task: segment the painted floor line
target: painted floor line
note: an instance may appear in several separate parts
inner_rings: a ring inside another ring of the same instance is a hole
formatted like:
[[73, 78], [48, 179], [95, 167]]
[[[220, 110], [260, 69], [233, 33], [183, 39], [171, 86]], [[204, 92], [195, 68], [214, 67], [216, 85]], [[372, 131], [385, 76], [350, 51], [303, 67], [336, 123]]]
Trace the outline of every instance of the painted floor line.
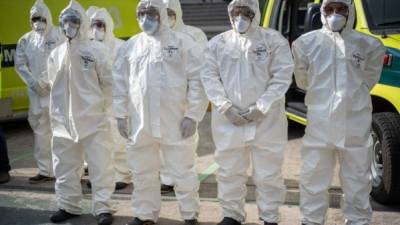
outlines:
[[26, 153], [16, 157], [15, 158], [10, 160], [10, 164], [11, 164], [17, 161], [25, 159], [32, 157], [33, 157], [33, 152], [28, 152], [30, 153]]
[[206, 180], [209, 176], [215, 172], [218, 168], [219, 167], [217, 163], [216, 164], [215, 162], [211, 165], [205, 170], [198, 175], [198, 180], [199, 178], [200, 183]]
[[[0, 207], [17, 208], [23, 209], [23, 208], [27, 209], [48, 210], [55, 210], [57, 204], [55, 199], [46, 197], [32, 197], [32, 198], [25, 196], [12, 196], [4, 194], [0, 194], [0, 199], [2, 199], [0, 202]], [[91, 206], [91, 195], [83, 195], [82, 198], [82, 207], [84, 212], [89, 214]], [[178, 202], [177, 198], [174, 196], [162, 196], [162, 202]], [[218, 198], [200, 198], [199, 200], [202, 202], [218, 202]], [[117, 201], [125, 201], [129, 202], [131, 200], [127, 198], [128, 199], [113, 199], [115, 205]], [[248, 202], [254, 202], [253, 200]]]
[[[202, 182], [204, 181], [218, 169], [218, 164], [214, 162], [213, 164], [212, 164], [205, 170], [199, 174], [198, 173], [198, 178], [200, 182]], [[22, 155], [18, 156], [13, 159], [10, 160], [10, 164], [12, 164], [18, 161], [26, 159], [33, 157], [33, 153], [31, 152], [30, 152]]]

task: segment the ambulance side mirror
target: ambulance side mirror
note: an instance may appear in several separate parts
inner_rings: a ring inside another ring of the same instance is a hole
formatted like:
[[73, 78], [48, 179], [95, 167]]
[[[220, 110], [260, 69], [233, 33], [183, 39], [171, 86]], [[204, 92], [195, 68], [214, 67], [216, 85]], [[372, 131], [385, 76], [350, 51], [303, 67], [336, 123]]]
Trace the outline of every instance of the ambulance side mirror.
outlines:
[[314, 30], [319, 29], [322, 27], [321, 17], [321, 13], [320, 10], [321, 4], [310, 4], [307, 10], [307, 12], [305, 16], [304, 27], [304, 31], [307, 32]]

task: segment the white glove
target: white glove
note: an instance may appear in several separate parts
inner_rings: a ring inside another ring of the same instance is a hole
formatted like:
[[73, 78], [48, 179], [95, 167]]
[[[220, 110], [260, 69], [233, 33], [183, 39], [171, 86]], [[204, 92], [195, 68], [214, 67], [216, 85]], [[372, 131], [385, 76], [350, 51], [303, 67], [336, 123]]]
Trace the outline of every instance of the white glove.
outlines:
[[186, 117], [182, 120], [181, 124], [180, 128], [181, 128], [182, 137], [185, 139], [189, 137], [190, 137], [195, 134], [197, 127], [197, 123], [193, 119]]
[[40, 87], [42, 88], [43, 93], [47, 94], [46, 95], [50, 93], [50, 86], [48, 82], [47, 76], [47, 72], [43, 72], [39, 78], [38, 82]]
[[226, 110], [224, 114], [227, 119], [233, 124], [236, 126], [242, 126], [248, 123], [248, 121], [241, 115], [240, 114], [240, 110], [237, 108], [233, 106], [232, 106]]
[[49, 93], [49, 91], [47, 87], [43, 88], [38, 81], [35, 81], [34, 83], [30, 85], [30, 88], [40, 96], [42, 97], [48, 95]]
[[117, 125], [120, 135], [125, 138], [128, 139], [128, 119], [126, 118], [116, 118], [117, 120]]
[[244, 117], [244, 118], [250, 122], [255, 122], [261, 119], [265, 116], [257, 107], [256, 105], [253, 105], [249, 107], [247, 111], [243, 112], [240, 113], [240, 115]]

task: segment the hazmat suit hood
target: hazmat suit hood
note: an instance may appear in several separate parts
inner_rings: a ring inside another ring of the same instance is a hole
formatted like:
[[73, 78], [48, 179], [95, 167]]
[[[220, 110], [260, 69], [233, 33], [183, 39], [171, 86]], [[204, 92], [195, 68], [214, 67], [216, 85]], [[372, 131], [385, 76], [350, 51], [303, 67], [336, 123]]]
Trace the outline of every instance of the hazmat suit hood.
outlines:
[[94, 37], [91, 30], [92, 30], [91, 26], [92, 22], [92, 18], [96, 12], [96, 11], [100, 9], [99, 7], [95, 6], [91, 6], [87, 9], [86, 14], [87, 18], [88, 16], [89, 22], [89, 27], [90, 25], [89, 30], [90, 30], [88, 36], [89, 34], [89, 39], [94, 39]]
[[44, 4], [43, 0], [37, 0], [30, 10], [30, 22], [33, 17], [42, 17], [46, 18], [46, 28], [44, 34], [45, 35], [49, 32], [54, 25], [53, 24], [51, 13], [49, 9], [45, 3]]
[[142, 7], [153, 7], [157, 9], [160, 15], [160, 19], [159, 30], [154, 34], [157, 35], [157, 33], [162, 33], [168, 30], [169, 30], [168, 21], [168, 17], [166, 7], [162, 0], [141, 0], [138, 5], [137, 8], [137, 10]]
[[74, 11], [78, 13], [80, 17], [81, 24], [80, 25], [79, 30], [77, 36], [72, 40], [78, 40], [82, 41], [84, 40], [88, 40], [89, 38], [88, 33], [89, 35], [89, 30], [90, 26], [88, 18], [86, 15], [84, 8], [75, 0], [71, 0], [68, 6], [64, 9], [61, 11], [59, 19], [61, 23], [61, 18], [63, 14], [68, 12], [69, 11]]
[[328, 26], [328, 23], [326, 17], [326, 13], [324, 10], [325, 7], [330, 3], [343, 3], [347, 6], [349, 10], [349, 14], [345, 26], [342, 31], [342, 33], [346, 33], [351, 30], [352, 30], [355, 22], [355, 14], [354, 1], [352, 0], [324, 0], [322, 4], [320, 9], [321, 11], [321, 21], [323, 25], [323, 29], [327, 29], [330, 30]]
[[238, 34], [238, 32], [235, 27], [233, 19], [231, 15], [231, 13], [232, 9], [236, 6], [248, 6], [255, 14], [255, 15], [252, 21], [249, 30], [245, 33], [251, 33], [253, 32], [259, 27], [261, 15], [259, 8], [259, 1], [257, 0], [232, 0], [228, 6], [228, 13], [232, 27]]
[[178, 29], [183, 26], [184, 26], [183, 18], [183, 14], [180, 1], [178, 0], [163, 0], [163, 1], [167, 8], [171, 9], [175, 12], [176, 16], [176, 21], [174, 25], [173, 29]]
[[86, 15], [89, 19], [89, 22], [91, 22], [92, 15], [93, 16], [96, 12], [96, 11], [100, 9], [99, 7], [95, 6], [91, 6], [87, 9], [86, 14]]
[[106, 45], [110, 46], [110, 43], [113, 42], [114, 36], [113, 32], [114, 28], [114, 23], [112, 18], [108, 11], [104, 8], [100, 8], [93, 6], [88, 9], [86, 13], [89, 18], [90, 23], [91, 25], [92, 21], [99, 20], [104, 21], [105, 25], [105, 34], [104, 41], [103, 41]]

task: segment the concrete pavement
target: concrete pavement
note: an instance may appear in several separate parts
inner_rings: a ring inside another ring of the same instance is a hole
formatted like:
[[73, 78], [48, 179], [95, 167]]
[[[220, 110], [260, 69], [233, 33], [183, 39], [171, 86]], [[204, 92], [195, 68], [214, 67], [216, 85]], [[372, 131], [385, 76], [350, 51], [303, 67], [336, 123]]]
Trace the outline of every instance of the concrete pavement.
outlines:
[[[5, 130], [10, 156], [13, 176], [11, 182], [0, 186], [0, 211], [2, 215], [0, 219], [0, 225], [35, 224], [49, 224], [48, 217], [56, 208], [53, 182], [37, 185], [29, 185], [27, 178], [37, 173], [33, 159], [32, 150], [33, 140], [32, 133], [26, 121], [15, 121], [9, 123], [1, 124]], [[221, 218], [221, 211], [217, 199], [217, 185], [215, 179], [215, 172], [218, 167], [213, 160], [214, 145], [211, 138], [210, 117], [208, 113], [200, 126], [200, 144], [198, 150], [197, 168], [199, 175], [199, 179], [202, 183], [200, 188], [201, 204], [202, 210], [200, 216], [201, 225], [209, 225], [217, 223]], [[286, 150], [283, 172], [288, 192], [285, 205], [281, 208], [282, 218], [281, 224], [293, 225], [300, 224], [301, 217], [298, 205], [299, 198], [298, 189], [298, 183], [301, 160], [299, 152], [301, 145], [301, 138], [304, 132], [304, 127], [297, 124], [290, 124], [289, 141]], [[126, 189], [117, 192], [112, 199], [116, 205], [116, 220], [114, 224], [123, 224], [130, 220], [133, 213], [130, 208], [130, 194], [132, 190], [132, 185]], [[374, 209], [373, 224], [390, 225], [400, 224], [400, 206], [383, 206], [373, 202]], [[173, 193], [164, 196], [160, 220], [158, 224], [165, 225], [182, 224], [177, 208], [177, 203]], [[342, 213], [339, 210], [341, 191], [338, 179], [336, 174], [330, 191], [331, 207], [328, 213], [327, 224], [344, 224]], [[84, 197], [83, 203], [84, 215], [64, 224], [96, 224], [95, 219], [89, 215], [90, 209], [90, 191], [85, 184], [87, 177], [82, 180]], [[247, 202], [246, 206], [248, 214], [247, 224], [262, 224], [258, 219], [254, 193], [254, 183], [249, 178]]]

